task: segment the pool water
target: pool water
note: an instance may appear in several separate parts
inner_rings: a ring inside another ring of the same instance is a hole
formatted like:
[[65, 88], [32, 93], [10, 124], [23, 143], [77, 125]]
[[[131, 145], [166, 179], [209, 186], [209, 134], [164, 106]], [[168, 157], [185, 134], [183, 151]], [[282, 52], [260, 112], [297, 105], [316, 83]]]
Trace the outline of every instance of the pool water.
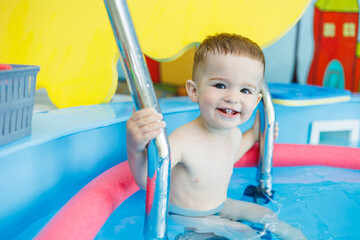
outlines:
[[[328, 167], [310, 166], [312, 167], [279, 167], [273, 169], [273, 187], [275, 194], [273, 201], [265, 205], [278, 214], [280, 219], [301, 230], [308, 239], [326, 240], [331, 239], [360, 239], [360, 230], [358, 223], [360, 216], [360, 171]], [[142, 234], [144, 221], [145, 191], [138, 191], [121, 205], [110, 217], [99, 232], [96, 239], [143, 239]], [[206, 230], [202, 226], [207, 225], [206, 220], [202, 223], [197, 219], [193, 222], [191, 227], [183, 228], [180, 220], [170, 216], [168, 226], [168, 239], [244, 239], [245, 233], [226, 225], [217, 224], [213, 225]], [[256, 168], [235, 168], [228, 191], [228, 196], [234, 199], [241, 199], [245, 188], [251, 184], [255, 184]], [[268, 233], [260, 239], [277, 239]], [[262, 229], [256, 229], [258, 233], [262, 233]]]

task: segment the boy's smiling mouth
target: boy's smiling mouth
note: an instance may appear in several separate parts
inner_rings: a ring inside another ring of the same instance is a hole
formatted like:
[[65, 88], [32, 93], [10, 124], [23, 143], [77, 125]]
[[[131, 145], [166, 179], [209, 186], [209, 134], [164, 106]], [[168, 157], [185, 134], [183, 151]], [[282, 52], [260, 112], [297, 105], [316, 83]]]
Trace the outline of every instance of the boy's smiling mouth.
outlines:
[[223, 115], [227, 117], [236, 117], [241, 113], [233, 109], [227, 108], [217, 108], [217, 111]]

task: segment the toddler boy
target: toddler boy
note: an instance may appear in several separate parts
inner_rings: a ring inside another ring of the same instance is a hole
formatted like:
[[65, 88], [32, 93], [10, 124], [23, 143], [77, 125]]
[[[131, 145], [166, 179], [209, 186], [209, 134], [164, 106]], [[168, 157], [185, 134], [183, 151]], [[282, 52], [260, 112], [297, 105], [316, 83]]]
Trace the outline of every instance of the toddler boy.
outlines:
[[[246, 38], [238, 35], [224, 33], [209, 37], [203, 41], [196, 51], [194, 59], [193, 80], [186, 81], [186, 90], [191, 100], [199, 104], [200, 116], [196, 119], [176, 129], [169, 137], [171, 153], [171, 169], [170, 203], [169, 212], [176, 214], [196, 217], [207, 216], [218, 213], [223, 217], [234, 220], [271, 225], [270, 230], [281, 239], [306, 239], [301, 231], [279, 220], [274, 212], [267, 208], [256, 204], [227, 198], [227, 191], [230, 179], [233, 172], [233, 165], [252, 147], [259, 137], [259, 122], [257, 118], [253, 127], [243, 134], [237, 126], [244, 123], [249, 119], [260, 100], [262, 96], [260, 92], [264, 75], [265, 65], [265, 59], [262, 51], [257, 44]], [[161, 114], [156, 113], [154, 109], [148, 108], [134, 113], [127, 123], [127, 150], [130, 168], [136, 182], [140, 188], [146, 189], [147, 165], [146, 144], [160, 134], [162, 128], [166, 126]]]

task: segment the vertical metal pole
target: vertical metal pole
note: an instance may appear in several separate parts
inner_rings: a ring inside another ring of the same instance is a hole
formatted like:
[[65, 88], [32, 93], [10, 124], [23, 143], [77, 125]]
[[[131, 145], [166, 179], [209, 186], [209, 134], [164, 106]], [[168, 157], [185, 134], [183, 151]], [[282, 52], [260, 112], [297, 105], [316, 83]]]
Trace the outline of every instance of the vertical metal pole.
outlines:
[[260, 145], [260, 157], [258, 169], [258, 180], [259, 184], [258, 186], [263, 193], [269, 195], [267, 196], [272, 196], [272, 164], [274, 140], [275, 120], [275, 113], [274, 108], [268, 86], [266, 80], [264, 79], [262, 87], [262, 99], [264, 106], [264, 118], [265, 124], [264, 128], [261, 128]]
[[[126, 79], [137, 110], [144, 108], [153, 107], [160, 113], [160, 110], [153, 87], [150, 75], [139, 44], [127, 4], [125, 0], [104, 0], [112, 27], [117, 45], [121, 56], [120, 60], [125, 73]], [[145, 221], [144, 232], [145, 239], [167, 239], [166, 235], [169, 192], [170, 170], [170, 151], [166, 133], [164, 130], [156, 139], [149, 144], [148, 151], [148, 174]]]

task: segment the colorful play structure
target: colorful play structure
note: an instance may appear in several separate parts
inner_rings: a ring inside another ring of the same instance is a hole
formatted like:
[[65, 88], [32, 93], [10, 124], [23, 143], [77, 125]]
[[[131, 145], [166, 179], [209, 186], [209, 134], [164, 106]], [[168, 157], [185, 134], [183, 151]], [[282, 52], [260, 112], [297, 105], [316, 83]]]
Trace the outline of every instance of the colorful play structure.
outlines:
[[[150, 221], [148, 233], [163, 225], [156, 225], [151, 210], [145, 211], [144, 192], [138, 189], [131, 176], [126, 159], [125, 127], [134, 107], [138, 108], [154, 106], [163, 113], [167, 126], [166, 130], [168, 134], [178, 127], [196, 118], [199, 113], [198, 107], [185, 97], [165, 98], [157, 100], [143, 92], [130, 79], [139, 73], [133, 65], [131, 51], [124, 38], [134, 35], [112, 31], [106, 9], [112, 23], [118, 21], [110, 12], [109, 3], [120, 4], [126, 1], [106, 1], [107, 9], [102, 1], [85, 1], [50, 3], [36, 0], [31, 2], [17, 0], [7, 4], [0, 11], [0, 59], [7, 63], [40, 65], [37, 88], [46, 88], [53, 103], [62, 109], [32, 114], [32, 134], [0, 147], [0, 189], [2, 197], [0, 201], [0, 239], [107, 239], [116, 238], [141, 239], [145, 221]], [[339, 86], [344, 89], [333, 89], [307, 85], [268, 83], [280, 132], [271, 152], [275, 195], [273, 200], [281, 202], [287, 190], [278, 184], [284, 181], [299, 197], [291, 203], [304, 201], [307, 205], [302, 211], [313, 210], [303, 217], [299, 227], [309, 239], [327, 239], [338, 236], [357, 240], [360, 236], [355, 219], [360, 217], [356, 188], [360, 183], [360, 96], [356, 94], [358, 81], [348, 77], [357, 75], [347, 67], [354, 66], [355, 62], [346, 64], [339, 53], [327, 58], [318, 54], [329, 51], [324, 45], [315, 45], [315, 57], [310, 71], [321, 74], [313, 79], [323, 79], [327, 86]], [[177, 2], [136, 0], [128, 3], [138, 39], [144, 53], [159, 61], [174, 59], [193, 47], [206, 36], [217, 31], [241, 32], [266, 47], [284, 35], [300, 18], [311, 2], [306, 0], [280, 1], [270, 4], [265, 1], [227, 1], [227, 5], [220, 1], [181, 1]], [[218, 225], [196, 232], [191, 226], [201, 229], [201, 223], [169, 218], [168, 225], [170, 230], [162, 229], [159, 236], [144, 235], [149, 239], [163, 239], [167, 236], [171, 239], [179, 239], [183, 236], [213, 234], [224, 239], [238, 239], [243, 233], [226, 225]], [[126, 55], [122, 59], [128, 79], [134, 102], [109, 102], [115, 92], [117, 81], [115, 66], [119, 55]], [[319, 192], [310, 196], [322, 197], [326, 189], [338, 189], [331, 184], [344, 181], [353, 184], [354, 188], [347, 186], [339, 192], [325, 194], [328, 199], [321, 199], [337, 206], [339, 211], [327, 209], [319, 214], [321, 204], [304, 198], [310, 194], [305, 189], [320, 181]], [[261, 144], [253, 147], [235, 166], [241, 171], [252, 171], [260, 158]], [[334, 4], [319, 0], [316, 5], [315, 19], [320, 14], [334, 18], [331, 14]], [[340, 216], [347, 225], [341, 232], [332, 221], [339, 213], [346, 213]], [[337, 168], [316, 168], [308, 175], [301, 168], [305, 166], [325, 166]], [[346, 19], [346, 35], [353, 37], [352, 22]], [[333, 72], [340, 68], [343, 72], [342, 82], [335, 78]], [[250, 128], [254, 120], [253, 116], [248, 122], [240, 127], [243, 132]], [[344, 207], [336, 205], [343, 196], [355, 194], [344, 201]], [[326, 37], [332, 36], [334, 28], [332, 24], [325, 32]], [[200, 14], [189, 14], [187, 9], [201, 9]], [[346, 12], [358, 11], [357, 5], [345, 8]], [[329, 175], [334, 171], [343, 171], [343, 177]], [[267, 104], [260, 104], [259, 108], [262, 116]], [[257, 184], [254, 176], [251, 181], [241, 180], [242, 185], [249, 182]], [[283, 172], [276, 167], [296, 167]], [[231, 195], [234, 188], [244, 190], [236, 184], [228, 190]], [[158, 214], [166, 218], [166, 206]], [[317, 80], [309, 80], [312, 84], [324, 85]], [[266, 15], [270, 20], [265, 21], [257, 16]], [[316, 180], [306, 179], [311, 175], [320, 177]], [[317, 145], [335, 143], [342, 146]], [[300, 181], [295, 188], [293, 178]], [[176, 8], [176, 14], [167, 10]], [[325, 214], [333, 211], [335, 217]], [[248, 21], [253, 24], [237, 24]], [[340, 39], [341, 45], [349, 45]], [[324, 185], [326, 181], [331, 182], [330, 186]], [[195, 15], [203, 21], [194, 20]], [[1, 78], [1, 87], [6, 83]], [[249, 178], [246, 173], [241, 179]], [[290, 208], [284, 205], [285, 212]], [[297, 175], [305, 174], [303, 179]]]
[[315, 46], [314, 55], [308, 78], [308, 83], [323, 86], [350, 90], [355, 92], [359, 92], [360, 76], [359, 42], [357, 38], [358, 34], [359, 12], [358, 2], [356, 0], [340, 1], [332, 1], [320, 0], [315, 3], [314, 24], [314, 36]]

